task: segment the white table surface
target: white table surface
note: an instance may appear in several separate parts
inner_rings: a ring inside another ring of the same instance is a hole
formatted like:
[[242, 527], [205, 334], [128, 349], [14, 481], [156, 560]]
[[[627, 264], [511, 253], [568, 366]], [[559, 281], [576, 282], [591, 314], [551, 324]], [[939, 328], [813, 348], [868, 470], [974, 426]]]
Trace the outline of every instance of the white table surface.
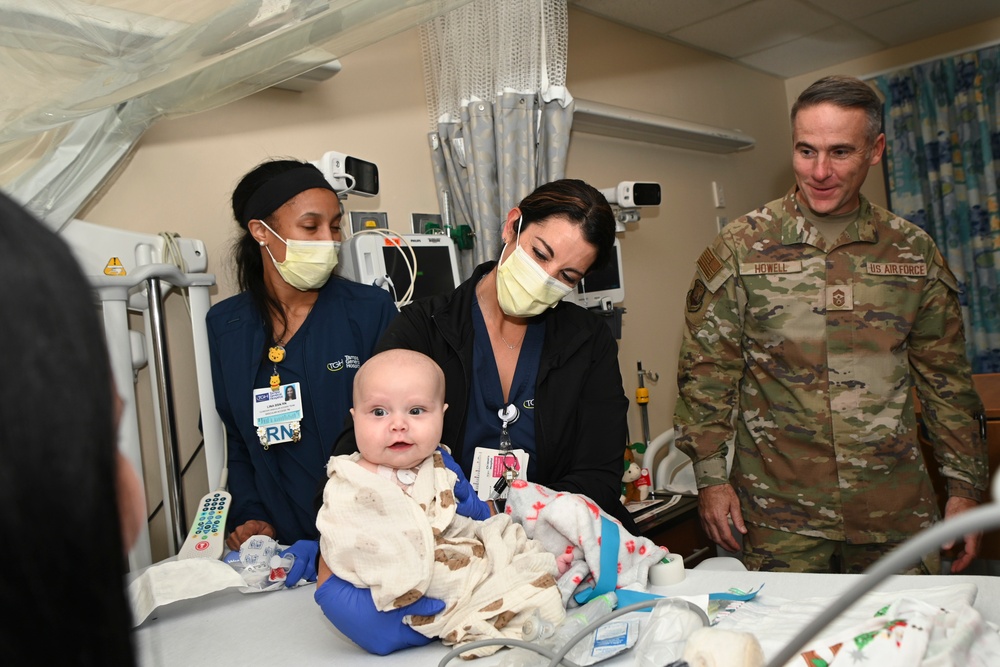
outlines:
[[[436, 666], [449, 649], [438, 642], [382, 657], [369, 654], [345, 638], [327, 621], [313, 599], [314, 585], [248, 595], [233, 588], [193, 600], [177, 602], [155, 610], [133, 633], [141, 666], [154, 667], [213, 665], [277, 665], [296, 667], [319, 665], [377, 665], [381, 667]], [[759, 595], [795, 600], [834, 596], [850, 587], [861, 575], [803, 574], [725, 571], [697, 569], [687, 570], [684, 582], [667, 587], [651, 587], [649, 591], [663, 595], [693, 595], [724, 591], [734, 587], [749, 591], [765, 584]], [[974, 605], [987, 621], [1000, 625], [1000, 577], [951, 575], [947, 576], [892, 576], [878, 585], [875, 590], [910, 590], [973, 582], [978, 591]], [[456, 659], [448, 665], [474, 664], [481, 667], [496, 664], [500, 654], [470, 662]], [[608, 665], [631, 665], [634, 659], [626, 653], [599, 664]], [[802, 618], [803, 626], [811, 619]]]

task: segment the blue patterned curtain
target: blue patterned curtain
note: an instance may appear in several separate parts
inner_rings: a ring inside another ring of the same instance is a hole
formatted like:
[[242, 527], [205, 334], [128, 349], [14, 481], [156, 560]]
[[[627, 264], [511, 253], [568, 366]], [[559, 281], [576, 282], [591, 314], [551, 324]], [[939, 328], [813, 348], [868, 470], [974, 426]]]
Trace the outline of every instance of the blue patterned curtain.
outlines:
[[903, 69], [871, 80], [885, 96], [886, 167], [890, 210], [924, 228], [935, 240], [961, 285], [961, 301], [968, 343], [968, 353], [975, 373], [1000, 372], [1000, 214], [998, 210], [998, 175], [1000, 171], [1000, 45]]

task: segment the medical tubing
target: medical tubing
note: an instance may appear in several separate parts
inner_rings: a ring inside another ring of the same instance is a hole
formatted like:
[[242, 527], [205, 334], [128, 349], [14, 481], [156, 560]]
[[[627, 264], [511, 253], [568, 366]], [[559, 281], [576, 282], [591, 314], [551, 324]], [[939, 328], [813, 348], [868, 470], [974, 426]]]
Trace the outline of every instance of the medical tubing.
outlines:
[[800, 651], [803, 647], [836, 618], [866, 593], [883, 581], [887, 576], [895, 574], [917, 561], [926, 554], [939, 549], [944, 543], [969, 534], [1000, 528], [1000, 504], [990, 503], [961, 513], [933, 526], [904, 542], [865, 571], [862, 579], [837, 599], [802, 630], [773, 658], [767, 663], [767, 667], [782, 667]]
[[[351, 236], [362, 234], [377, 234], [388, 240], [397, 250], [401, 255], [410, 277], [410, 284], [407, 290], [402, 296], [395, 300], [397, 308], [411, 303], [413, 294], [415, 281], [417, 277], [417, 261], [416, 254], [412, 247], [404, 236], [393, 231], [376, 228], [360, 230]], [[407, 257], [406, 252], [402, 249], [397, 241], [399, 241], [406, 246], [411, 256]], [[393, 293], [395, 297], [395, 287], [393, 284]]]
[[[593, 621], [570, 638], [551, 659], [547, 667], [555, 667], [566, 664], [565, 657], [576, 644], [602, 625], [624, 614], [645, 609], [651, 607], [664, 598], [653, 598], [631, 604], [620, 608]], [[710, 621], [705, 611], [697, 605], [689, 601], [678, 598], [692, 609], [698, 612], [706, 626], [710, 626]]]
[[[516, 647], [530, 651], [550, 659], [555, 656], [555, 652], [543, 646], [532, 642], [510, 638], [497, 638], [474, 641], [458, 646], [447, 653], [438, 663], [438, 667], [444, 667], [455, 658], [466, 652], [477, 648], [491, 646]], [[568, 660], [563, 660], [560, 664], [564, 667], [582, 667]]]
[[[463, 653], [482, 646], [499, 646], [520, 647], [551, 659], [546, 667], [581, 667], [564, 657], [574, 645], [602, 625], [620, 616], [635, 611], [639, 611], [653, 606], [667, 597], [659, 597], [637, 602], [615, 610], [594, 621], [583, 628], [566, 643], [558, 653], [551, 651], [544, 647], [534, 643], [510, 638], [500, 638], [475, 641], [454, 648], [439, 661], [438, 667], [445, 667], [453, 659]], [[690, 601], [679, 598], [675, 598], [686, 605], [700, 616], [706, 626], [710, 626], [710, 620], [705, 610]]]

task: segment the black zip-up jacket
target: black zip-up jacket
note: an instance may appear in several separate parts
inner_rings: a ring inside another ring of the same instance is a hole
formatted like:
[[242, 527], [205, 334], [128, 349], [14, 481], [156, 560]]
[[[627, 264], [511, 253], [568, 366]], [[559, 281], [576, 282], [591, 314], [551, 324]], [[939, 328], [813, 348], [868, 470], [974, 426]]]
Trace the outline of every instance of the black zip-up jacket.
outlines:
[[[628, 439], [626, 418], [628, 406], [617, 357], [617, 344], [608, 325], [598, 316], [576, 305], [564, 302], [538, 316], [545, 318], [545, 333], [535, 393], [536, 478], [531, 480], [555, 490], [587, 495], [634, 536], [640, 534], [629, 514], [620, 501], [625, 449]], [[430, 297], [406, 305], [379, 340], [375, 352], [396, 348], [412, 349], [430, 356], [445, 371], [447, 410], [445, 414], [442, 441], [453, 450], [457, 462], [469, 475], [472, 454], [456, 446], [464, 440], [473, 353], [472, 303], [477, 282], [494, 267], [495, 261], [478, 266], [471, 277], [449, 295]], [[347, 454], [357, 450], [350, 418], [335, 447], [334, 454]]]

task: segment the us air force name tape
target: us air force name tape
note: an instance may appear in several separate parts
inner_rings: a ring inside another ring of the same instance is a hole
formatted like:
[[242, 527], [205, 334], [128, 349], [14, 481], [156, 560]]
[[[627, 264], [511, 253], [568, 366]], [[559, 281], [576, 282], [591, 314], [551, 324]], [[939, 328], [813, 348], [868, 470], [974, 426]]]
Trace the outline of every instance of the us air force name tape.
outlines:
[[271, 179], [259, 187], [250, 197], [244, 209], [241, 221], [242, 226], [246, 226], [250, 220], [263, 220], [285, 203], [303, 191], [316, 188], [326, 189], [332, 192], [336, 192], [319, 169], [311, 165], [304, 165], [280, 174]]

